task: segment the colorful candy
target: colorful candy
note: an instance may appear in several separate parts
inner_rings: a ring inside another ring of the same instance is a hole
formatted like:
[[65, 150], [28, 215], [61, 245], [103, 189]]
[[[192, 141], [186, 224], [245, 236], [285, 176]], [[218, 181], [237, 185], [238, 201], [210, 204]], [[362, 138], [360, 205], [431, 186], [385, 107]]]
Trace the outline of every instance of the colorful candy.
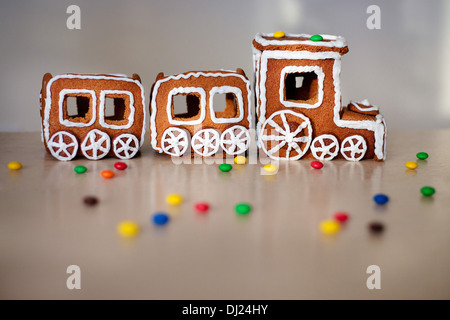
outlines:
[[221, 164], [218, 166], [221, 171], [224, 172], [228, 172], [232, 169], [232, 165], [227, 163], [222, 163], [224, 164]]
[[378, 194], [374, 196], [373, 199], [377, 204], [383, 205], [387, 203], [389, 201], [389, 197], [387, 195], [383, 194]]
[[405, 163], [405, 165], [408, 169], [412, 169], [412, 170], [417, 168], [418, 166], [419, 165], [415, 162], [413, 161], [409, 161]]
[[92, 196], [86, 196], [83, 200], [84, 203], [89, 206], [93, 206], [97, 204], [98, 203], [98, 199], [96, 197]]
[[114, 165], [114, 167], [118, 170], [124, 170], [128, 167], [126, 163], [122, 162], [116, 162]]
[[276, 32], [272, 35], [276, 38], [281, 38], [285, 37], [285, 32], [281, 31], [278, 31]]
[[82, 174], [86, 172], [87, 170], [88, 169], [84, 166], [80, 165], [81, 166], [76, 166], [74, 169], [74, 171], [78, 174]]
[[420, 191], [421, 191], [422, 195], [425, 196], [429, 197], [434, 195], [435, 191], [435, 189], [433, 187], [429, 186], [426, 186], [422, 187]]
[[178, 205], [182, 203], [183, 199], [183, 197], [179, 194], [168, 194], [166, 198], [166, 202], [171, 205]]
[[277, 172], [278, 168], [276, 165], [270, 164], [268, 164], [263, 167], [265, 171], [269, 173], [273, 173]]
[[209, 209], [210, 207], [208, 203], [204, 202], [199, 202], [194, 205], [195, 210], [200, 213], [206, 213]]
[[247, 162], [247, 158], [244, 156], [237, 156], [234, 158], [234, 162], [237, 164], [246, 164]]
[[382, 223], [378, 222], [373, 222], [369, 223], [368, 227], [371, 232], [375, 234], [378, 234], [384, 231], [384, 225]]
[[310, 40], [315, 41], [322, 41], [323, 39], [324, 38], [320, 35], [314, 35], [310, 37]]
[[425, 152], [420, 152], [416, 154], [416, 157], [419, 159], [423, 160], [427, 159], [429, 155]]
[[140, 229], [138, 224], [133, 221], [121, 221], [117, 226], [117, 230], [120, 235], [126, 237], [132, 237], [138, 234]]
[[347, 213], [343, 212], [336, 212], [334, 215], [334, 219], [338, 221], [339, 222], [343, 223], [347, 221], [349, 217]]
[[239, 214], [243, 215], [247, 214], [251, 212], [251, 206], [249, 204], [245, 203], [240, 203], [235, 206], [235, 211]]
[[310, 164], [312, 168], [317, 169], [321, 169], [323, 167], [323, 163], [319, 161], [312, 161]]
[[16, 161], [13, 161], [8, 163], [8, 168], [11, 170], [20, 170], [22, 168], [22, 164], [20, 162]]
[[108, 170], [104, 170], [102, 171], [101, 172], [101, 176], [106, 179], [109, 179], [114, 177], [115, 175], [113, 171]]
[[320, 222], [319, 228], [323, 234], [333, 234], [337, 233], [340, 229], [340, 225], [338, 221], [327, 219]]
[[153, 215], [152, 219], [154, 223], [154, 224], [159, 225], [164, 225], [168, 223], [170, 219], [168, 214], [167, 214], [163, 212], [158, 212]]

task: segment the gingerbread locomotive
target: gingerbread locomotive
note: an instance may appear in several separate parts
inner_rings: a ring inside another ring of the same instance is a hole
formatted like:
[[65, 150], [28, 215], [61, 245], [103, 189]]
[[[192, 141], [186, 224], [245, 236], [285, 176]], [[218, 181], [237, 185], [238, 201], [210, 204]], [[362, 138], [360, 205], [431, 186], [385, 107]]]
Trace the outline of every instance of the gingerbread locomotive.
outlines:
[[[366, 100], [352, 101], [346, 106], [342, 106], [340, 82], [341, 58], [348, 50], [345, 39], [338, 36], [276, 33], [270, 34], [257, 34], [253, 41], [253, 54], [254, 76], [253, 92], [256, 105], [256, 141], [260, 154], [275, 159], [297, 160], [315, 158], [319, 160], [344, 159], [354, 161], [369, 159], [380, 161], [385, 160], [386, 128], [384, 119], [377, 107]], [[139, 76], [135, 74], [131, 77], [119, 75], [82, 75], [70, 74], [55, 76], [45, 74], [41, 94], [41, 108], [43, 140], [48, 151], [58, 160], [70, 160], [80, 155], [95, 161], [109, 155], [128, 160], [136, 155], [144, 140], [146, 118], [144, 92]], [[231, 157], [246, 153], [251, 143], [252, 116], [251, 105], [252, 92], [250, 82], [241, 68], [234, 71], [221, 70], [213, 71], [193, 71], [169, 76], [159, 73], [150, 92], [150, 136], [152, 148], [158, 152], [177, 157], [185, 155], [204, 157], [220, 156]], [[181, 105], [181, 111], [174, 106]]]

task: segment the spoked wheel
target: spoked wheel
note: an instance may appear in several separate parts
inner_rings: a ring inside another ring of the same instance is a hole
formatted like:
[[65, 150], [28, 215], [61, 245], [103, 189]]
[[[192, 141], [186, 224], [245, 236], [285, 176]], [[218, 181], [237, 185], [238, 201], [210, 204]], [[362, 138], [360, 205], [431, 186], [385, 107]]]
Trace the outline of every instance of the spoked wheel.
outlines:
[[113, 149], [114, 153], [118, 158], [123, 159], [129, 159], [135, 156], [139, 150], [139, 142], [135, 135], [125, 133], [120, 135], [116, 138], [114, 139], [113, 144]]
[[296, 160], [301, 158], [307, 151], [311, 143], [312, 131], [311, 123], [307, 117], [301, 114], [288, 110], [274, 112], [264, 123], [261, 129], [260, 140], [261, 138], [261, 147], [268, 156], [273, 159], [285, 159]]
[[331, 160], [336, 157], [339, 151], [339, 143], [337, 139], [334, 135], [328, 134], [324, 134], [315, 138], [312, 143], [310, 148], [313, 155], [316, 159], [321, 160]]
[[191, 141], [192, 149], [193, 147], [194, 152], [204, 157], [208, 157], [214, 155], [219, 150], [220, 144], [220, 135], [218, 131], [214, 129], [203, 129], [195, 133]]
[[169, 155], [179, 157], [183, 155], [188, 149], [189, 145], [189, 133], [187, 130], [175, 127], [170, 127], [164, 131], [163, 135], [161, 139], [161, 145], [163, 152]]
[[346, 159], [350, 161], [357, 161], [361, 160], [364, 156], [367, 150], [367, 145], [365, 141], [364, 137], [363, 137], [359, 135], [354, 135], [344, 139], [341, 145], [341, 153], [344, 157]]
[[98, 160], [104, 157], [109, 153], [110, 149], [110, 139], [108, 134], [97, 129], [92, 129], [87, 135], [81, 145], [81, 150], [85, 157], [91, 160]]
[[63, 131], [61, 131], [54, 134], [47, 143], [49, 149], [52, 156], [59, 160], [63, 161], [67, 161], [72, 159], [76, 156], [78, 149], [78, 142], [75, 136], [70, 133]]
[[249, 148], [250, 140], [250, 134], [248, 129], [243, 126], [237, 125], [227, 129], [222, 133], [220, 141], [222, 147], [225, 152], [230, 155], [235, 155], [243, 153]]

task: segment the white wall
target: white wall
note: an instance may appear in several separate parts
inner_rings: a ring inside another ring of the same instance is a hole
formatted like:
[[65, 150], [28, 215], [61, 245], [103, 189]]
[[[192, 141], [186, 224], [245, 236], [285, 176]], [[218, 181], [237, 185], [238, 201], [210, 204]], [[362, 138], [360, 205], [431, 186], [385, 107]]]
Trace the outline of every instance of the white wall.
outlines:
[[[351, 99], [367, 99], [379, 106], [386, 118], [389, 129], [417, 129], [450, 128], [450, 1], [405, 0], [401, 1], [327, 0], [298, 1], [294, 0], [221, 0], [167, 0], [163, 1], [129, 0], [11, 1], [0, 0], [0, 131], [38, 131], [40, 127], [39, 110], [39, 94], [43, 73], [61, 74], [66, 72], [85, 73], [138, 73], [142, 77], [147, 99], [157, 73], [173, 74], [193, 70], [234, 69], [241, 66], [252, 80], [251, 42], [256, 32], [270, 32], [281, 30], [292, 33], [319, 33], [341, 35], [347, 39], [350, 51], [343, 59], [341, 79], [344, 105]], [[81, 30], [66, 29], [67, 7], [73, 3], [81, 7]], [[373, 3], [381, 8], [381, 30], [370, 30], [366, 27], [367, 7]]]

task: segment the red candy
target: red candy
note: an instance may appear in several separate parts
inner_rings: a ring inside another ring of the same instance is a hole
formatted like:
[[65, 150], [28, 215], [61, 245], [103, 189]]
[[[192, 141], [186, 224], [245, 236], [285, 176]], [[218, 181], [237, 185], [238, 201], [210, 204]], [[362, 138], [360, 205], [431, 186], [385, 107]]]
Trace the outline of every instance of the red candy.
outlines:
[[196, 203], [194, 207], [195, 208], [197, 212], [202, 213], [206, 213], [209, 209], [209, 204], [204, 202], [198, 202], [200, 203]]
[[343, 212], [338, 212], [334, 214], [335, 221], [336, 220], [340, 222], [342, 222], [342, 223], [347, 221], [349, 217], [347, 213]]
[[312, 161], [310, 165], [315, 169], [321, 169], [323, 167], [323, 163], [319, 161]]
[[116, 162], [114, 165], [114, 167], [118, 170], [125, 170], [127, 168], [127, 164], [122, 162]]

